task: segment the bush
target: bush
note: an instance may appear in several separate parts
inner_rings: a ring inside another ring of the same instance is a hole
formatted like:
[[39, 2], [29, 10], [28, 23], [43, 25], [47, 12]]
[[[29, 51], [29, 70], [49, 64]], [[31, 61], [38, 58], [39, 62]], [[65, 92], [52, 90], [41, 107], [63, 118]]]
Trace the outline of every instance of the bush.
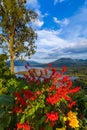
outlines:
[[[57, 72], [55, 68], [47, 69], [40, 70], [38, 73], [36, 69], [32, 69], [30, 70], [27, 65], [26, 67], [28, 70], [28, 74], [25, 75], [25, 78], [29, 84], [19, 89], [15, 89], [12, 93], [9, 93], [9, 95], [1, 95], [0, 98], [0, 112], [4, 114], [0, 114], [0, 126], [2, 126], [2, 130], [29, 130], [78, 130], [85, 130], [87, 129], [86, 125], [86, 121], [83, 121], [86, 117], [80, 113], [79, 112], [77, 106], [77, 97], [79, 101], [79, 96], [77, 96], [81, 92], [80, 87], [74, 87], [72, 86], [72, 82], [70, 77], [64, 74], [66, 67], [62, 67], [64, 68], [59, 72]], [[4, 127], [3, 125], [5, 118], [9, 118]], [[75, 97], [76, 95], [76, 100], [75, 101]]]
[[7, 66], [6, 62], [8, 58], [9, 57], [5, 54], [1, 54], [0, 57], [0, 77], [3, 78], [8, 78], [10, 74], [9, 68]]

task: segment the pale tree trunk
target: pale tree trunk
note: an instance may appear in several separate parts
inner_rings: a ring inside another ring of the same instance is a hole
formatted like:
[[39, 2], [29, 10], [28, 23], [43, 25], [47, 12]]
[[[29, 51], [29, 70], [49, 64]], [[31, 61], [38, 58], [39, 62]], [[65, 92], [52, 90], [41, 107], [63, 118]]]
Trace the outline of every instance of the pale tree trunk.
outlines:
[[11, 35], [10, 38], [10, 66], [11, 74], [14, 74], [14, 45], [13, 47], [14, 43], [14, 36]]

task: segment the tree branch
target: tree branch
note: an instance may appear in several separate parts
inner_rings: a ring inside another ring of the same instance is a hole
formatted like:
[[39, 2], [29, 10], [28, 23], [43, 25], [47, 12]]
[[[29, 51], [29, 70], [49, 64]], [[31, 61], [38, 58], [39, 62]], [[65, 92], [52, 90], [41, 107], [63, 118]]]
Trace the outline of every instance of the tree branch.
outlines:
[[0, 38], [4, 40], [6, 43], [10, 44], [8, 40], [1, 34], [0, 33]]

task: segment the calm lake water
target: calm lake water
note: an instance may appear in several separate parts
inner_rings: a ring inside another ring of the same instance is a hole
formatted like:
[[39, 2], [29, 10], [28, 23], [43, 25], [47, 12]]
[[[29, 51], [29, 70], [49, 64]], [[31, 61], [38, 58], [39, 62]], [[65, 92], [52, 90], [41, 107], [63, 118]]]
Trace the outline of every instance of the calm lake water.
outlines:
[[14, 68], [15, 72], [26, 71], [27, 69], [26, 70], [25, 66], [15, 66]]
[[[14, 70], [16, 71], [14, 72], [26, 71], [28, 70], [24, 67], [26, 66], [15, 66]], [[79, 77], [76, 77], [72, 76], [71, 79], [74, 80], [78, 78]], [[20, 75], [16, 74], [17, 77], [23, 77], [23, 75]], [[33, 68], [43, 69], [44, 68], [36, 67], [30, 67]]]
[[[26, 66], [15, 66], [14, 69], [15, 72], [27, 71], [28, 70], [24, 67]], [[20, 74], [16, 74], [17, 77], [24, 77], [24, 76]], [[33, 68], [42, 69], [44, 68], [38, 67], [30, 67], [30, 69]]]
[[[24, 67], [26, 66], [15, 66], [14, 68], [15, 72], [26, 71], [28, 70]], [[29, 68], [35, 68], [42, 69], [44, 68], [36, 67], [31, 67]]]

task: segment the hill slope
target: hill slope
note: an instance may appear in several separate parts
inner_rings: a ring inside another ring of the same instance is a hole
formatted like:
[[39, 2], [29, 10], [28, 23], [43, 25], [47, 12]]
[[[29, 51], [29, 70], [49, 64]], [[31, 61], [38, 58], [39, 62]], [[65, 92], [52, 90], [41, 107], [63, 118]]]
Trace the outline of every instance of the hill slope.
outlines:
[[[36, 66], [40, 65], [40, 63], [33, 61], [29, 61], [23, 60], [25, 61], [15, 60], [14, 63], [15, 66], [25, 66], [28, 62], [30, 65], [31, 66]], [[7, 61], [7, 65], [10, 66], [10, 61]]]
[[[65, 66], [69, 67], [78, 66], [87, 66], [87, 58], [86, 60], [80, 59], [76, 59], [66, 58], [62, 58], [60, 59], [59, 59], [55, 61], [50, 63], [50, 65], [51, 63], [53, 67], [61, 67]], [[43, 67], [48, 66], [48, 64], [41, 64], [38, 66]]]

